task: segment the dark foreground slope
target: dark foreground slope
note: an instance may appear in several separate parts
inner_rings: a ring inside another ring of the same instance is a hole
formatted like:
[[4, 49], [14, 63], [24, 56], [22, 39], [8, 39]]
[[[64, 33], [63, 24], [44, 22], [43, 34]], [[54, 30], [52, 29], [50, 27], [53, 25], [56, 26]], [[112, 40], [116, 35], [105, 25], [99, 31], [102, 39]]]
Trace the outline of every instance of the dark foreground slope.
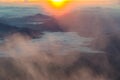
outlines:
[[[95, 48], [95, 49], [104, 51], [106, 54], [107, 58], [109, 62], [112, 66], [114, 70], [116, 73], [116, 80], [119, 80], [120, 78], [120, 47], [120, 20], [119, 9], [111, 8], [103, 8], [95, 7], [97, 8], [92, 8], [82, 9], [72, 13], [66, 15], [68, 16], [65, 17], [60, 19], [61, 23], [62, 24], [64, 25], [63, 29], [66, 31], [73, 31], [77, 32], [82, 36], [93, 37], [94, 39], [93, 44], [92, 42], [91, 47]], [[73, 24], [69, 24], [69, 22], [73, 22]], [[114, 78], [113, 80], [115, 80]]]
[[[40, 79], [47, 80], [87, 80], [85, 79], [90, 80], [117, 80], [116, 77], [117, 76], [112, 67], [109, 63], [105, 54], [95, 54], [89, 55], [89, 53], [77, 53], [77, 55], [73, 55], [76, 53], [74, 53], [70, 55], [51, 55], [44, 56], [42, 55], [43, 54], [32, 57], [31, 56], [32, 61], [26, 62], [28, 60], [22, 60], [25, 62], [21, 62], [22, 58], [21, 60], [17, 59], [19, 60], [8, 58], [0, 58], [0, 78], [2, 80], [16, 80], [14, 79], [21, 80], [42, 80]], [[49, 62], [48, 62], [43, 58], [40, 57], [50, 57]]]

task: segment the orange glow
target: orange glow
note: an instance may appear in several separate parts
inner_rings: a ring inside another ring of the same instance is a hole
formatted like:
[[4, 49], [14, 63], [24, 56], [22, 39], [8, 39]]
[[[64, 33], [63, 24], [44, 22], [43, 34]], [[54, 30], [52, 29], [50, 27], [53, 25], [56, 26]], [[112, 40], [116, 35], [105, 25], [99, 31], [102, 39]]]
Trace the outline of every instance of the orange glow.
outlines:
[[72, 6], [73, 2], [72, 0], [44, 0], [42, 3], [44, 4], [41, 4], [45, 11], [51, 15], [55, 17], [59, 17], [65, 14], [73, 9], [73, 4]]
[[[103, 6], [111, 4], [114, 4], [114, 1], [106, 0], [0, 0], [0, 2], [11, 2], [12, 3], [17, 2], [22, 4], [18, 4], [21, 5], [23, 4], [21, 3], [28, 3], [28, 5], [31, 4], [34, 4], [39, 6], [43, 8], [45, 12], [46, 12], [51, 15], [57, 17], [61, 17], [61, 16], [74, 10], [74, 8], [80, 9], [79, 8], [79, 7], [86, 6]], [[27, 4], [24, 4], [26, 5], [27, 5]]]
[[61, 17], [61, 16], [74, 10], [74, 8], [77, 8], [87, 6], [103, 6], [111, 4], [111, 3], [113, 3], [108, 0], [43, 0], [43, 6], [42, 6], [46, 12], [47, 12], [56, 17], [57, 15], [57, 17]]
[[60, 8], [64, 6], [65, 6], [68, 1], [69, 0], [49, 0], [49, 2], [51, 5], [52, 6], [55, 8]]

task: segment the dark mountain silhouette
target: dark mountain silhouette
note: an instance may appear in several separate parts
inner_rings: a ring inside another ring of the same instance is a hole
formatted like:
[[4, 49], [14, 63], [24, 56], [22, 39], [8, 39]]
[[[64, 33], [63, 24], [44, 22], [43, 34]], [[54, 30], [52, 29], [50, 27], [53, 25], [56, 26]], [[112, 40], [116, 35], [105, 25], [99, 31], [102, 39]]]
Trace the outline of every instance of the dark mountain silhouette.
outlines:
[[53, 18], [52, 17], [40, 14], [36, 14], [36, 15], [21, 17], [23, 18], [8, 18], [3, 20], [5, 21], [1, 21], [7, 23], [10, 25], [18, 27], [22, 27], [29, 28], [34, 30], [38, 30], [42, 32], [45, 31], [51, 31], [55, 32], [59, 31], [63, 31], [60, 27], [56, 20]]
[[31, 37], [36, 37], [40, 36], [40, 33], [41, 35], [44, 31], [48, 32], [46, 31], [51, 32], [56, 32], [63, 31], [60, 27], [56, 20], [51, 17], [44, 15], [40, 14], [36, 14], [36, 15], [21, 17], [23, 18], [4, 18], [2, 19], [1, 17], [0, 22], [1, 22], [0, 25], [0, 30], [1, 34], [0, 36], [2, 37], [6, 35], [9, 35], [13, 33], [20, 33], [24, 35], [27, 35]]
[[24, 36], [28, 36], [32, 38], [34, 38], [40, 35], [41, 33], [42, 35], [42, 32], [38, 32], [38, 31], [27, 28], [22, 28], [11, 26], [6, 24], [0, 23], [0, 38], [4, 38], [12, 35], [18, 33]]

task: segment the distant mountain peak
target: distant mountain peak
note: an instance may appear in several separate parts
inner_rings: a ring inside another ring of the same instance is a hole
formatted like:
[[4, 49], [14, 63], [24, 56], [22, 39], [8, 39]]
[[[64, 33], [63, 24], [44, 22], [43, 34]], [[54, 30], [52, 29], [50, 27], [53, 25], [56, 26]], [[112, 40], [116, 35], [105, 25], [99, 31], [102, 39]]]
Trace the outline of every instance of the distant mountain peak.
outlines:
[[52, 17], [42, 14], [34, 14], [36, 15], [27, 16], [24, 18], [28, 18], [37, 19], [37, 18], [44, 19], [48, 19]]

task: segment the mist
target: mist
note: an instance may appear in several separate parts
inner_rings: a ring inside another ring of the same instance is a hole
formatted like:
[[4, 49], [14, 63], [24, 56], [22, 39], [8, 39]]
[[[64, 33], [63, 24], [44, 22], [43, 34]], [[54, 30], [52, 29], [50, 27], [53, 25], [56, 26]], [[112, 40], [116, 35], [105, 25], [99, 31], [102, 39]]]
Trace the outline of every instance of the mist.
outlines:
[[[43, 26], [49, 29], [53, 28], [51, 32], [46, 32], [41, 30], [42, 27], [39, 25], [35, 27], [41, 28], [40, 29], [41, 33], [39, 37], [35, 38], [32, 38], [26, 34], [26, 35], [19, 33], [15, 33], [11, 35], [5, 36], [5, 40], [1, 39], [0, 42], [0, 80], [120, 80], [120, 71], [119, 67], [120, 57], [119, 51], [120, 53], [120, 40], [119, 33], [120, 35], [119, 20], [119, 8], [109, 7], [104, 7], [99, 6], [95, 7], [83, 7], [56, 18], [55, 17], [56, 22], [58, 22], [60, 26], [61, 31], [60, 33], [58, 28], [46, 26], [52, 23], [47, 23], [47, 25]], [[28, 13], [32, 11], [36, 11], [30, 14], [32, 14], [32, 15], [40, 13], [38, 12], [32, 8], [32, 10], [26, 12]], [[31, 29], [34, 29], [34, 27], [30, 25]], [[55, 33], [54, 29], [58, 29]], [[34, 30], [29, 30], [33, 32], [34, 36]], [[15, 18], [15, 20], [20, 20], [17, 18]], [[39, 17], [37, 16], [35, 15], [35, 17]], [[53, 17], [55, 16], [51, 16], [49, 17]], [[29, 19], [28, 17], [28, 21], [29, 23]], [[7, 26], [9, 25], [5, 25], [5, 27]], [[12, 12], [9, 13], [13, 14]], [[11, 28], [11, 26], [8, 27]], [[29, 26], [26, 27], [29, 28]], [[25, 10], [27, 9], [22, 9]]]
[[[14, 34], [14, 35], [7, 38], [6, 38], [5, 42], [6, 43], [1, 46], [4, 57], [4, 59], [0, 62], [2, 71], [0, 74], [0, 78], [3, 80], [9, 79], [10, 80], [16, 80], [14, 79], [21, 80], [52, 80], [87, 80], [110, 80], [108, 76], [109, 76], [110, 73], [112, 75], [111, 70], [109, 73], [109, 69], [111, 69], [111, 67], [109, 63], [106, 58], [105, 54], [103, 51], [99, 51], [91, 48], [90, 45], [90, 44], [93, 39], [93, 38], [80, 37], [76, 32], [55, 32], [49, 33], [51, 32], [45, 32], [43, 36], [41, 38], [37, 39], [30, 40], [29, 37], [21, 35], [22, 34]], [[99, 65], [100, 70], [101, 68], [100, 72], [96, 73], [97, 67], [95, 71], [93, 68], [98, 65]], [[101, 57], [104, 61], [103, 62], [104, 65], [98, 63], [101, 63]], [[6, 65], [2, 64], [1, 62], [5, 62]], [[2, 56], [1, 60], [3, 58]], [[10, 66], [11, 68], [11, 69], [9, 68]], [[96, 60], [95, 62], [93, 61]], [[12, 69], [12, 73], [11, 71]]]

